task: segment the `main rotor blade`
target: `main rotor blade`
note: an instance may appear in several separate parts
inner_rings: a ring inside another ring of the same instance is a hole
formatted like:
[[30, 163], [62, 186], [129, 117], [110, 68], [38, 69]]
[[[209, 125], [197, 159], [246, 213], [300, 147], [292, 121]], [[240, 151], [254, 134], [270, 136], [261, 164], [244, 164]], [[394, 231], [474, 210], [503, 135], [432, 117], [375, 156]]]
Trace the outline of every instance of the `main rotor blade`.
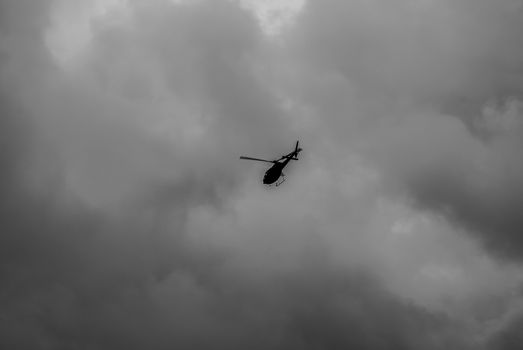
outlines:
[[285, 155], [278, 159], [272, 162], [277, 162], [282, 160], [284, 159], [299, 160], [295, 154], [293, 153], [295, 152], [292, 152], [287, 155]]
[[270, 163], [274, 163], [274, 161], [272, 161], [256, 158], [241, 156], [240, 159], [243, 159], [252, 160], [266, 162]]

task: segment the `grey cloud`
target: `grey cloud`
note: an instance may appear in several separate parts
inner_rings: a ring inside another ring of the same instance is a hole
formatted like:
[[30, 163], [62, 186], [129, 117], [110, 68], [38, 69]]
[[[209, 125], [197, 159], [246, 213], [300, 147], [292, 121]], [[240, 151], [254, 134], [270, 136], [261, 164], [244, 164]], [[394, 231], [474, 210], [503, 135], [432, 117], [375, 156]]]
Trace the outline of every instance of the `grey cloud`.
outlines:
[[465, 0], [439, 2], [379, 1], [369, 2], [359, 1], [344, 3], [334, 1], [325, 3], [311, 1], [296, 33], [299, 50], [304, 50], [308, 58], [318, 63], [321, 67], [341, 73], [360, 88], [365, 88], [369, 94], [384, 94], [426, 105], [438, 110], [449, 113], [468, 112], [464, 119], [470, 119], [481, 110], [481, 106], [490, 99], [521, 95], [521, 72], [518, 67], [522, 57], [520, 31], [521, 27], [521, 9], [518, 3], [511, 1], [494, 2], [487, 0], [478, 2]]
[[395, 127], [376, 133], [376, 137], [381, 137], [381, 143], [368, 146], [369, 152], [385, 171], [386, 180], [395, 194], [402, 193], [410, 199], [415, 207], [435, 212], [444, 217], [461, 229], [480, 239], [483, 245], [495, 256], [504, 260], [520, 260], [523, 245], [520, 238], [521, 224], [519, 210], [523, 196], [521, 183], [522, 165], [518, 157], [521, 147], [517, 130], [512, 136], [505, 132], [488, 142], [475, 137], [460, 120], [450, 116], [417, 114], [411, 117], [407, 117]]
[[[231, 2], [207, 2], [203, 5], [174, 7], [167, 2], [160, 1], [153, 3], [137, 4], [136, 15], [129, 27], [100, 26], [96, 36], [92, 69], [100, 75], [100, 79], [108, 79], [118, 84], [126, 84], [125, 79], [132, 75], [133, 64], [144, 64], [130, 59], [129, 69], [121, 69], [120, 52], [129, 52], [131, 57], [136, 53], [137, 59], [154, 66], [153, 73], [160, 75], [159, 79], [177, 96], [183, 99], [197, 113], [209, 119], [209, 128], [215, 141], [232, 152], [227, 142], [240, 139], [239, 129], [247, 140], [242, 140], [242, 146], [247, 151], [257, 149], [263, 151], [267, 144], [284, 145], [281, 141], [290, 128], [281, 119], [282, 112], [274, 95], [256, 79], [254, 70], [257, 64], [263, 64], [257, 54], [263, 50], [264, 41], [252, 18]], [[273, 146], [269, 151], [277, 149]], [[228, 137], [234, 133], [234, 138]]]
[[[520, 208], [522, 199], [521, 134], [521, 5], [517, 2], [470, 1], [446, 2], [334, 2], [311, 2], [293, 34], [296, 50], [304, 66], [302, 82], [322, 82], [329, 89], [321, 91], [315, 87], [293, 86], [303, 100], [320, 114], [326, 129], [337, 145], [344, 144], [379, 166], [384, 191], [394, 199], [409, 203], [415, 208], [435, 214], [453, 224], [458, 234], [464, 232], [477, 239], [491, 255], [504, 262], [521, 263], [522, 251]], [[500, 333], [496, 344], [516, 344], [511, 329]]]
[[[121, 22], [109, 16], [91, 22], [93, 37], [76, 67], [69, 71], [53, 61], [43, 42], [51, 2], [1, 2], [10, 17], [1, 21], [10, 40], [2, 43], [8, 58], [2, 67], [2, 105], [0, 162], [2, 166], [0, 234], [1, 245], [0, 344], [5, 348], [56, 349], [180, 348], [185, 349], [332, 349], [352, 347], [362, 349], [455, 349], [478, 348], [468, 326], [446, 314], [433, 312], [388, 291], [369, 268], [333, 264], [324, 235], [327, 227], [315, 226], [316, 218], [302, 218], [316, 211], [327, 219], [345, 216], [342, 196], [316, 202], [309, 211], [300, 212], [302, 203], [293, 203], [297, 213], [287, 218], [290, 208], [274, 193], [270, 205], [281, 209], [248, 221], [265, 241], [247, 236], [249, 232], [233, 232], [232, 238], [209, 238], [222, 221], [189, 228], [200, 219], [198, 210], [204, 207], [229, 223], [237, 219], [231, 207], [245, 189], [247, 170], [238, 166], [237, 152], [270, 154], [280, 152], [294, 136], [294, 126], [273, 89], [255, 72], [266, 63], [267, 44], [249, 15], [232, 3], [210, 1], [179, 7], [167, 1], [129, 2], [133, 16]], [[434, 126], [442, 133], [449, 131], [448, 149], [432, 138], [433, 147], [420, 148], [410, 159], [424, 158], [427, 150], [435, 149], [423, 167], [405, 163], [406, 171], [394, 163], [405, 146], [395, 139], [404, 140], [403, 131], [377, 130], [372, 136], [384, 133], [380, 147], [367, 151], [387, 172], [411, 185], [422, 171], [437, 170], [439, 155], [458, 145], [465, 155], [476, 152], [476, 141], [459, 139], [468, 132], [456, 126], [456, 119]], [[369, 65], [360, 79], [379, 85], [380, 73], [374, 76]], [[310, 91], [318, 105], [329, 106], [317, 85]], [[367, 218], [373, 199], [365, 198], [365, 204], [353, 211]], [[341, 119], [333, 124], [326, 113], [325, 129], [353, 125]], [[422, 197], [425, 183], [414, 191], [430, 209], [440, 208]], [[426, 124], [424, 119], [411, 129], [418, 137]], [[310, 70], [311, 81], [321, 80], [322, 71]], [[344, 231], [366, 230], [363, 224], [339, 229]], [[343, 152], [346, 143], [334, 138], [333, 143]], [[293, 196], [293, 187], [286, 187], [280, 193]], [[345, 99], [342, 79], [340, 95], [332, 100]], [[307, 11], [325, 11], [316, 4]], [[407, 88], [426, 84], [420, 80]], [[457, 155], [450, 163], [460, 163]], [[322, 133], [316, 140], [330, 136]]]
[[[523, 196], [521, 192], [520, 131], [521, 62], [522, 54], [520, 42], [521, 8], [514, 2], [469, 1], [416, 3], [404, 1], [336, 3], [311, 2], [293, 35], [297, 43], [296, 49], [316, 76], [337, 77], [336, 84], [330, 82], [331, 94], [311, 103], [323, 117], [332, 136], [379, 164], [389, 191], [397, 185], [412, 199], [414, 205], [442, 215], [479, 238], [495, 256], [520, 260], [523, 245], [520, 236], [522, 225], [519, 213]], [[298, 87], [307, 90], [304, 100], [320, 96], [317, 90]]]
[[523, 339], [522, 339], [520, 330], [521, 330], [523, 319], [521, 315], [514, 319], [504, 328], [496, 334], [490, 340], [489, 346], [493, 349], [498, 350], [510, 350], [517, 349], [521, 346]]

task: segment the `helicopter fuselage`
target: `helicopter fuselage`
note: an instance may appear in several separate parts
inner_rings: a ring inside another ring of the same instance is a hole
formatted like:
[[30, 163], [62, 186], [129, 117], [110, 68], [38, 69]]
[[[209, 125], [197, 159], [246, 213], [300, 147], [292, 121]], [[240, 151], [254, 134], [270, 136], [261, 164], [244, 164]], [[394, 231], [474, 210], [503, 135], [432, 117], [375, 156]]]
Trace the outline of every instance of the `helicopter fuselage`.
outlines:
[[275, 163], [272, 167], [267, 170], [263, 178], [263, 183], [266, 184], [271, 184], [277, 181], [281, 175], [282, 174], [282, 170], [283, 168], [282, 163]]
[[264, 184], [271, 184], [275, 182], [279, 179], [282, 174], [283, 168], [289, 163], [292, 158], [287, 158], [282, 162], [275, 162], [273, 166], [267, 170], [264, 176], [263, 181]]

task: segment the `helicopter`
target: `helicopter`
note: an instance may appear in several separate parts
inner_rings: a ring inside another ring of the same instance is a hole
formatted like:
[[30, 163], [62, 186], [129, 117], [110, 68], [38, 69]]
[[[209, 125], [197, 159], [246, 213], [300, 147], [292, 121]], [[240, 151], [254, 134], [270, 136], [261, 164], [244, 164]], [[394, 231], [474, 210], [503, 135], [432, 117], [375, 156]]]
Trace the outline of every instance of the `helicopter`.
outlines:
[[[265, 173], [263, 180], [263, 184], [270, 185], [276, 182], [276, 186], [281, 185], [285, 180], [285, 176], [282, 171], [285, 166], [292, 160], [298, 160], [297, 156], [302, 150], [302, 148], [299, 148], [299, 140], [298, 140], [293, 151], [286, 155], [285, 155], [278, 159], [274, 160], [268, 160], [256, 158], [241, 156], [240, 159], [244, 159], [264, 162], [273, 163], [273, 164]], [[277, 182], [280, 177], [282, 177], [282, 181]]]

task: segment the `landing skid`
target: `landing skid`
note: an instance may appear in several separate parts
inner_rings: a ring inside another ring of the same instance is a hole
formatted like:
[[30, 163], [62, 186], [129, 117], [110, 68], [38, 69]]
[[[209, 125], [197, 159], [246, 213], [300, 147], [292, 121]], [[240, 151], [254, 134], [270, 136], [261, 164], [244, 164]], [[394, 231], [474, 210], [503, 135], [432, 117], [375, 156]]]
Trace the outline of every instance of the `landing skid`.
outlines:
[[271, 187], [275, 186], [277, 187], [281, 185], [286, 180], [284, 175], [282, 173], [282, 180], [278, 182], [276, 182], [272, 184], [267, 184], [264, 186]]
[[277, 181], [275, 184], [276, 187], [280, 186], [281, 184], [285, 182], [286, 178], [285, 180], [285, 176], [282, 172], [282, 180], [278, 183]]

